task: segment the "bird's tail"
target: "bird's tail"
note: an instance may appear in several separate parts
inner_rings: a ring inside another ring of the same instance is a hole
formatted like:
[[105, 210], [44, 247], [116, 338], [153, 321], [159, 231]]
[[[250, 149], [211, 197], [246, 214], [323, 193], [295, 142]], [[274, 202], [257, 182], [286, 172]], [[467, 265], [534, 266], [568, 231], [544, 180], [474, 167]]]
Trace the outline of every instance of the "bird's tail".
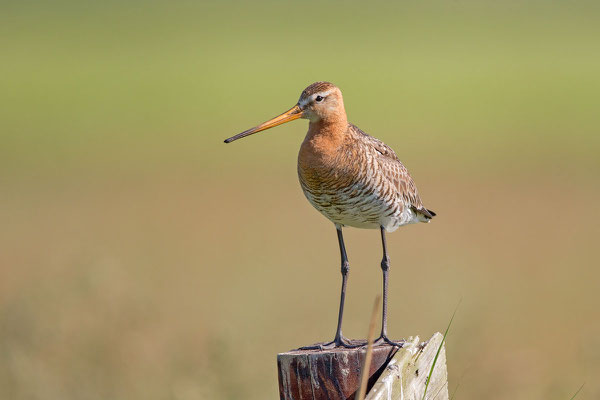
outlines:
[[428, 222], [437, 214], [433, 211], [423, 207], [418, 209], [413, 207], [413, 211], [417, 214], [417, 216], [421, 222]]

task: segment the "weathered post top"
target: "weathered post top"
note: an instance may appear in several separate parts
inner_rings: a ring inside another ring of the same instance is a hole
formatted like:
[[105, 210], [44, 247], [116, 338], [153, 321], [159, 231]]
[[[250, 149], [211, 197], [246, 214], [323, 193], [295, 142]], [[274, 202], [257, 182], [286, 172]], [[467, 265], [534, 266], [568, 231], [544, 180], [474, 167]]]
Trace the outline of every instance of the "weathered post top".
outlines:
[[[281, 400], [312, 400], [331, 399], [348, 400], [353, 399], [359, 387], [361, 367], [366, 353], [366, 347], [352, 349], [340, 348], [329, 350], [296, 350], [279, 354], [277, 358], [280, 396]], [[372, 361], [370, 366], [366, 400], [387, 399], [421, 399], [425, 390], [426, 381], [438, 349], [442, 343], [443, 336], [437, 332], [427, 343], [419, 343], [418, 337], [408, 339], [402, 348], [387, 345], [374, 347]], [[427, 389], [426, 399], [448, 400], [445, 348], [442, 346]]]

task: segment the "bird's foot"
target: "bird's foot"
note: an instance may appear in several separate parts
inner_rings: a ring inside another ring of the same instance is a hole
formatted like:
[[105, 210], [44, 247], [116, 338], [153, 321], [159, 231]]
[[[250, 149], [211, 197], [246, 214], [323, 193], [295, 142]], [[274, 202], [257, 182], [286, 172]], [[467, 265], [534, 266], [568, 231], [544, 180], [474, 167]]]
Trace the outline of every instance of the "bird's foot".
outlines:
[[379, 338], [374, 341], [373, 346], [390, 345], [397, 347], [403, 347], [405, 341], [394, 341], [390, 340], [387, 336], [382, 334]]
[[308, 346], [304, 346], [297, 349], [298, 350], [328, 350], [336, 348], [357, 348], [362, 347], [366, 345], [366, 341], [362, 340], [349, 339], [344, 337], [345, 336], [340, 336], [332, 341], [325, 343], [318, 343], [314, 345]]

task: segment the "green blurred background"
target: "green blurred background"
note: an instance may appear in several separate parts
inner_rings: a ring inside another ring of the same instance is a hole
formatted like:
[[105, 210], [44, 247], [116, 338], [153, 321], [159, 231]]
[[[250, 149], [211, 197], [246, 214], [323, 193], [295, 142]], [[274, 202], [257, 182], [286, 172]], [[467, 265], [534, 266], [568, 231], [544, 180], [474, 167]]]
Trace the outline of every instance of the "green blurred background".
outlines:
[[[292, 123], [227, 146], [221, 140], [292, 107], [304, 87], [317, 80], [330, 80], [342, 88], [350, 121], [392, 146], [413, 174], [426, 205], [439, 214], [432, 224], [408, 226], [389, 236], [391, 259], [390, 332], [395, 337], [418, 335], [424, 339], [445, 328], [457, 301], [463, 299], [447, 342], [450, 393], [458, 386], [456, 399], [567, 399], [586, 381], [580, 399], [600, 398], [599, 238], [600, 234], [600, 8], [597, 2], [563, 1], [295, 2], [51, 2], [24, 1], [3, 3], [0, 18], [0, 399], [277, 399], [276, 353], [333, 337], [340, 283], [338, 251], [334, 227], [304, 200], [296, 178], [296, 154], [307, 126], [306, 121]], [[377, 231], [345, 230], [351, 266], [344, 332], [351, 337], [365, 337], [373, 298], [380, 292], [380, 245]]]

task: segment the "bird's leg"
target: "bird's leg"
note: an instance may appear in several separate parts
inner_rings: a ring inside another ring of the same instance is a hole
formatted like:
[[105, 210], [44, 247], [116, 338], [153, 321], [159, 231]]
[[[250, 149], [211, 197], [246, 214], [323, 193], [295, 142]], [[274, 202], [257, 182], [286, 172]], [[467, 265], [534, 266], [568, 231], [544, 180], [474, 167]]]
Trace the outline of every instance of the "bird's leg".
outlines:
[[340, 249], [341, 261], [342, 286], [341, 290], [339, 310], [337, 327], [335, 337], [333, 343], [337, 346], [342, 346], [349, 344], [347, 339], [343, 337], [342, 332], [342, 324], [346, 289], [349, 270], [349, 264], [346, 251], [341, 227], [336, 229], [337, 231], [338, 240]]
[[390, 260], [387, 253], [387, 246], [385, 234], [385, 229], [382, 227], [380, 227], [381, 233], [383, 252], [383, 257], [381, 263], [381, 267], [383, 274], [383, 297], [382, 320], [382, 327], [380, 337], [375, 341], [374, 345], [389, 344], [402, 347], [402, 342], [395, 342], [389, 339], [387, 335], [387, 314], [388, 292], [388, 279]]
[[366, 343], [360, 342], [356, 343], [346, 338], [342, 334], [342, 330], [341, 328], [342, 324], [346, 289], [349, 270], [349, 264], [344, 243], [342, 231], [342, 227], [336, 227], [341, 257], [342, 288], [341, 289], [340, 301], [337, 327], [335, 337], [333, 341], [326, 343], [299, 348], [302, 349], [320, 349], [320, 350], [340, 347], [353, 348], [362, 346]]

